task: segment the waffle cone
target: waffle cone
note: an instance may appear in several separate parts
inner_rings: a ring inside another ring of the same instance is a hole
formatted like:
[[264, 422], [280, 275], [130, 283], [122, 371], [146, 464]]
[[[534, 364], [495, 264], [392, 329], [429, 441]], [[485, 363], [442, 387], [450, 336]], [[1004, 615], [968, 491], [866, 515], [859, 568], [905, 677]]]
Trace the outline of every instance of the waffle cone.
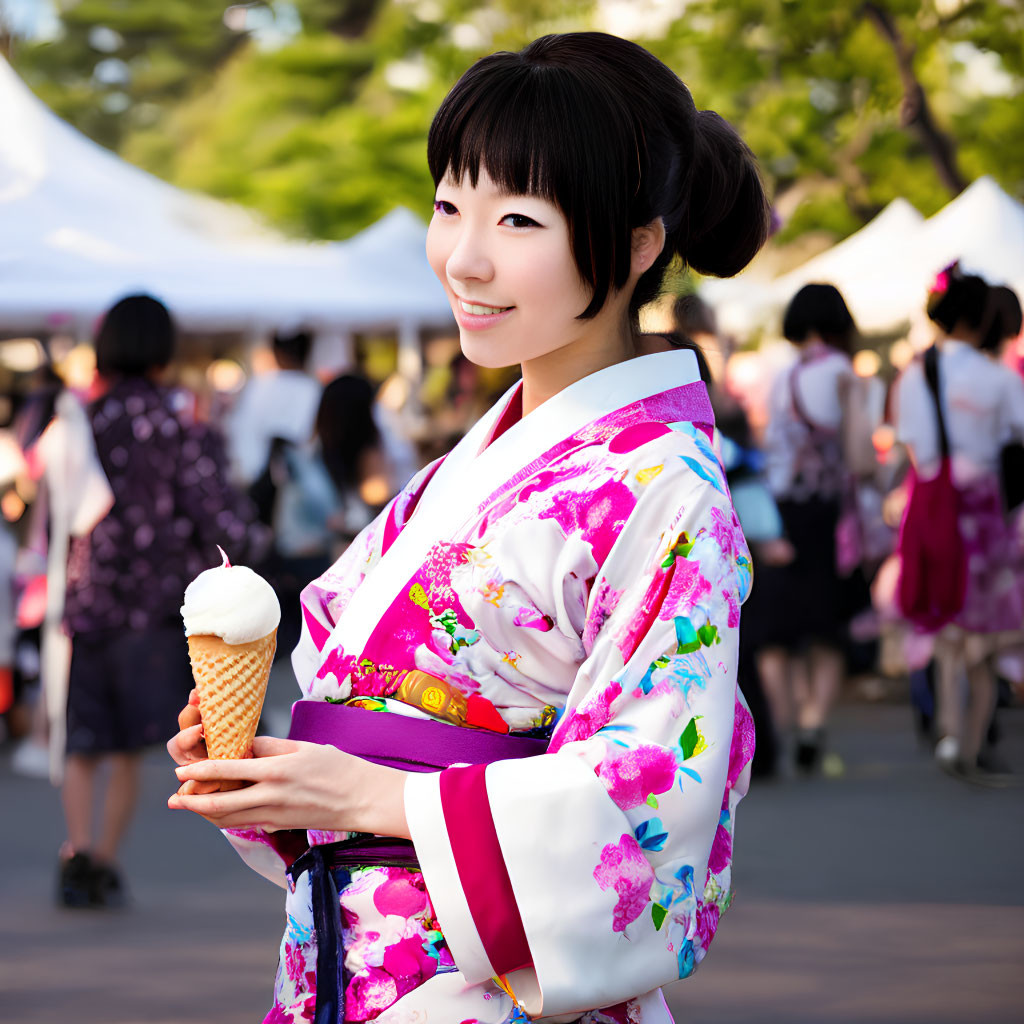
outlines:
[[209, 758], [247, 758], [252, 756], [252, 746], [264, 702], [269, 675], [276, 647], [276, 629], [264, 637], [248, 643], [228, 644], [216, 635], [195, 635], [188, 637], [190, 660], [199, 698], [199, 706]]

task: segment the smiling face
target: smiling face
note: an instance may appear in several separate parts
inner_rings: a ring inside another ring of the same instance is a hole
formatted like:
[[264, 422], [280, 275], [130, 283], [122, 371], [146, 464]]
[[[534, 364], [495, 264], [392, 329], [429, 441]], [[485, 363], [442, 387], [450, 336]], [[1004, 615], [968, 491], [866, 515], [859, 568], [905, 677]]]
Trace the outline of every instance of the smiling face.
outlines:
[[585, 373], [589, 354], [608, 345], [610, 334], [620, 340], [623, 332], [621, 304], [610, 300], [593, 319], [577, 320], [590, 301], [591, 289], [581, 278], [573, 258], [567, 220], [556, 204], [535, 195], [510, 195], [500, 190], [482, 167], [475, 187], [466, 176], [459, 183], [446, 176], [438, 185], [433, 217], [427, 235], [427, 257], [446, 291], [460, 329], [461, 345], [468, 359], [481, 366], [496, 367], [581, 357]]

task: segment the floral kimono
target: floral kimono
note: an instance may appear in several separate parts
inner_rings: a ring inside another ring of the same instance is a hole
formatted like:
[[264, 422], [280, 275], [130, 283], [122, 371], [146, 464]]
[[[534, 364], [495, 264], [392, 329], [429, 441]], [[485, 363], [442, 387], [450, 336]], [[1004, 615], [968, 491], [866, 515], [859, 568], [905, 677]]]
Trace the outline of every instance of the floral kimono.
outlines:
[[[303, 592], [304, 634], [292, 660], [304, 698], [354, 703], [386, 713], [425, 716], [440, 709], [402, 687], [411, 677], [433, 679], [459, 713], [446, 719], [462, 726], [551, 738], [545, 754], [410, 776], [406, 786], [407, 816], [420, 870], [383, 866], [357, 869], [340, 893], [346, 1021], [431, 1024], [492, 1024], [533, 1019], [654, 1024], [672, 1021], [658, 987], [689, 975], [702, 960], [730, 898], [734, 808], [747, 789], [754, 740], [752, 721], [736, 683], [739, 612], [751, 584], [751, 562], [711, 442], [711, 412], [692, 352], [677, 351], [641, 357], [591, 374], [523, 417], [517, 388], [497, 403], [446, 458], [422, 471], [330, 569]], [[316, 953], [307, 874], [287, 893], [287, 920], [270, 1023], [313, 1019]], [[284, 862], [258, 831], [233, 831], [228, 837], [253, 867], [284, 885]], [[346, 837], [310, 831], [310, 845]]]

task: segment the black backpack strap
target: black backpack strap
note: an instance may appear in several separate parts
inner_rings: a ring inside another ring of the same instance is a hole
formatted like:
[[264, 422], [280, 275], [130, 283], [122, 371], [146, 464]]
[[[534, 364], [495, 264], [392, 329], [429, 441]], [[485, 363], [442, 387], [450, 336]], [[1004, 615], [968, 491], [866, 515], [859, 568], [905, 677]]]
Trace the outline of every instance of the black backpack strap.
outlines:
[[943, 412], [939, 386], [939, 349], [933, 344], [923, 353], [923, 365], [925, 378], [935, 404], [939, 433], [941, 455], [945, 459], [950, 458], [950, 446]]

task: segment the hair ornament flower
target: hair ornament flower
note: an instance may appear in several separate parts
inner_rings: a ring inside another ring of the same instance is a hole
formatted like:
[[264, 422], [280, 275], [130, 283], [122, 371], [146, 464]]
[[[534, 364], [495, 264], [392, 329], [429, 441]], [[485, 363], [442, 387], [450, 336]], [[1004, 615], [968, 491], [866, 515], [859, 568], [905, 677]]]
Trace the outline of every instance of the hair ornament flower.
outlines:
[[955, 260], [939, 271], [929, 289], [930, 295], [941, 295], [947, 292], [953, 278], [959, 275], [959, 261]]

